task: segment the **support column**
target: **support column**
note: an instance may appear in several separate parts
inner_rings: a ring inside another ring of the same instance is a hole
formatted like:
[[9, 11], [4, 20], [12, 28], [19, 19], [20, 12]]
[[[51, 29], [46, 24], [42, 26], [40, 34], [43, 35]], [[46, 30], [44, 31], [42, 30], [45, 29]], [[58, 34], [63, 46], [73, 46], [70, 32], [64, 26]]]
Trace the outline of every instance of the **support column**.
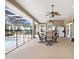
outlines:
[[33, 20], [32, 27], [32, 38], [35, 38], [35, 20]]

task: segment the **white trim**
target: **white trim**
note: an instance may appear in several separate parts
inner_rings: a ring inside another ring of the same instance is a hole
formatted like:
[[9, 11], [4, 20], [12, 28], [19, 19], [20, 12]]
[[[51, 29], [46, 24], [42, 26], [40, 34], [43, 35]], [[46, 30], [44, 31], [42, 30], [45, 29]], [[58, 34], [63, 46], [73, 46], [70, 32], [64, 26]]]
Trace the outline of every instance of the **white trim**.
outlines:
[[70, 29], [71, 31], [70, 25], [74, 24], [72, 22], [67, 24], [67, 26], [69, 26], [68, 30], [69, 28], [69, 35], [66, 34], [67, 37], [70, 38]]

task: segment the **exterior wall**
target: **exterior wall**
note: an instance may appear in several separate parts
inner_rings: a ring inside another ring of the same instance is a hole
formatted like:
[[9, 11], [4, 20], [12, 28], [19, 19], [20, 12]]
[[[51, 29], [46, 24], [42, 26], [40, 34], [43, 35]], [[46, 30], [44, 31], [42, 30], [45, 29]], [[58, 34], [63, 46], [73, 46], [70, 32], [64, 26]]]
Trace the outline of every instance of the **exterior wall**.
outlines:
[[[64, 20], [52, 20], [51, 22], [57, 26], [57, 27], [54, 28], [57, 30], [58, 30], [59, 34], [60, 37], [64, 37], [64, 31], [63, 33], [64, 29]], [[59, 31], [60, 31], [60, 32], [59, 33]]]
[[[67, 37], [68, 35], [70, 38], [70, 26], [68, 26], [72, 24], [73, 27], [72, 30], [73, 35], [74, 33], [74, 25], [73, 21], [74, 21], [73, 17], [69, 17], [71, 18], [64, 20], [65, 32], [65, 36]], [[68, 34], [69, 32], [69, 35]]]
[[[72, 30], [72, 34], [74, 34], [74, 25], [73, 20], [74, 22], [73, 17], [71, 17], [65, 20], [53, 20], [52, 22], [56, 25], [62, 27], [66, 28], [65, 29], [65, 37], [67, 37], [67, 34], [68, 30], [67, 32], [68, 28], [70, 31], [70, 27], [69, 29], [67, 25], [70, 24], [71, 25], [72, 23], [72, 28], [73, 26]], [[69, 33], [69, 37], [70, 35], [71, 33]]]
[[64, 20], [54, 20], [52, 21], [55, 25], [60, 26], [64, 26]]

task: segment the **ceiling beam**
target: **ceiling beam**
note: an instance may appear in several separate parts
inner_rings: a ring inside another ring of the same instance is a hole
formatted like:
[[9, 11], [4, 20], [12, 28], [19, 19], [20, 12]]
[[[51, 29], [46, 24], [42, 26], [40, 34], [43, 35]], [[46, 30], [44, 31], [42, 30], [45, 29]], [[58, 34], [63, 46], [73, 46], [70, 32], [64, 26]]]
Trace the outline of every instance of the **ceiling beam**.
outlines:
[[41, 23], [33, 16], [26, 10], [19, 4], [14, 0], [6, 0], [15, 6], [17, 8], [30, 17], [38, 23]]

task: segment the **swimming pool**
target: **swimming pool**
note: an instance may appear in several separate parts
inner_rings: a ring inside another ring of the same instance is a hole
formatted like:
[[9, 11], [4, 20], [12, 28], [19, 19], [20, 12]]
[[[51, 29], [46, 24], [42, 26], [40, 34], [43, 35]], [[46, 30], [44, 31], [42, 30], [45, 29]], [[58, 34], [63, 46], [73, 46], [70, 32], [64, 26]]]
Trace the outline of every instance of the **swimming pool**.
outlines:
[[10, 46], [16, 44], [16, 38], [9, 38], [5, 40], [5, 47]]
[[[6, 53], [16, 48], [16, 47], [21, 45], [25, 42], [26, 42], [31, 39], [32, 36], [30, 35], [25, 35], [23, 39], [23, 35], [18, 35], [17, 40], [17, 42], [16, 41], [16, 36], [15, 35], [13, 36], [6, 36], [5, 39], [5, 51]], [[16, 43], [17, 43], [19, 45], [16, 45]], [[28, 39], [28, 37], [29, 37], [29, 38]]]

